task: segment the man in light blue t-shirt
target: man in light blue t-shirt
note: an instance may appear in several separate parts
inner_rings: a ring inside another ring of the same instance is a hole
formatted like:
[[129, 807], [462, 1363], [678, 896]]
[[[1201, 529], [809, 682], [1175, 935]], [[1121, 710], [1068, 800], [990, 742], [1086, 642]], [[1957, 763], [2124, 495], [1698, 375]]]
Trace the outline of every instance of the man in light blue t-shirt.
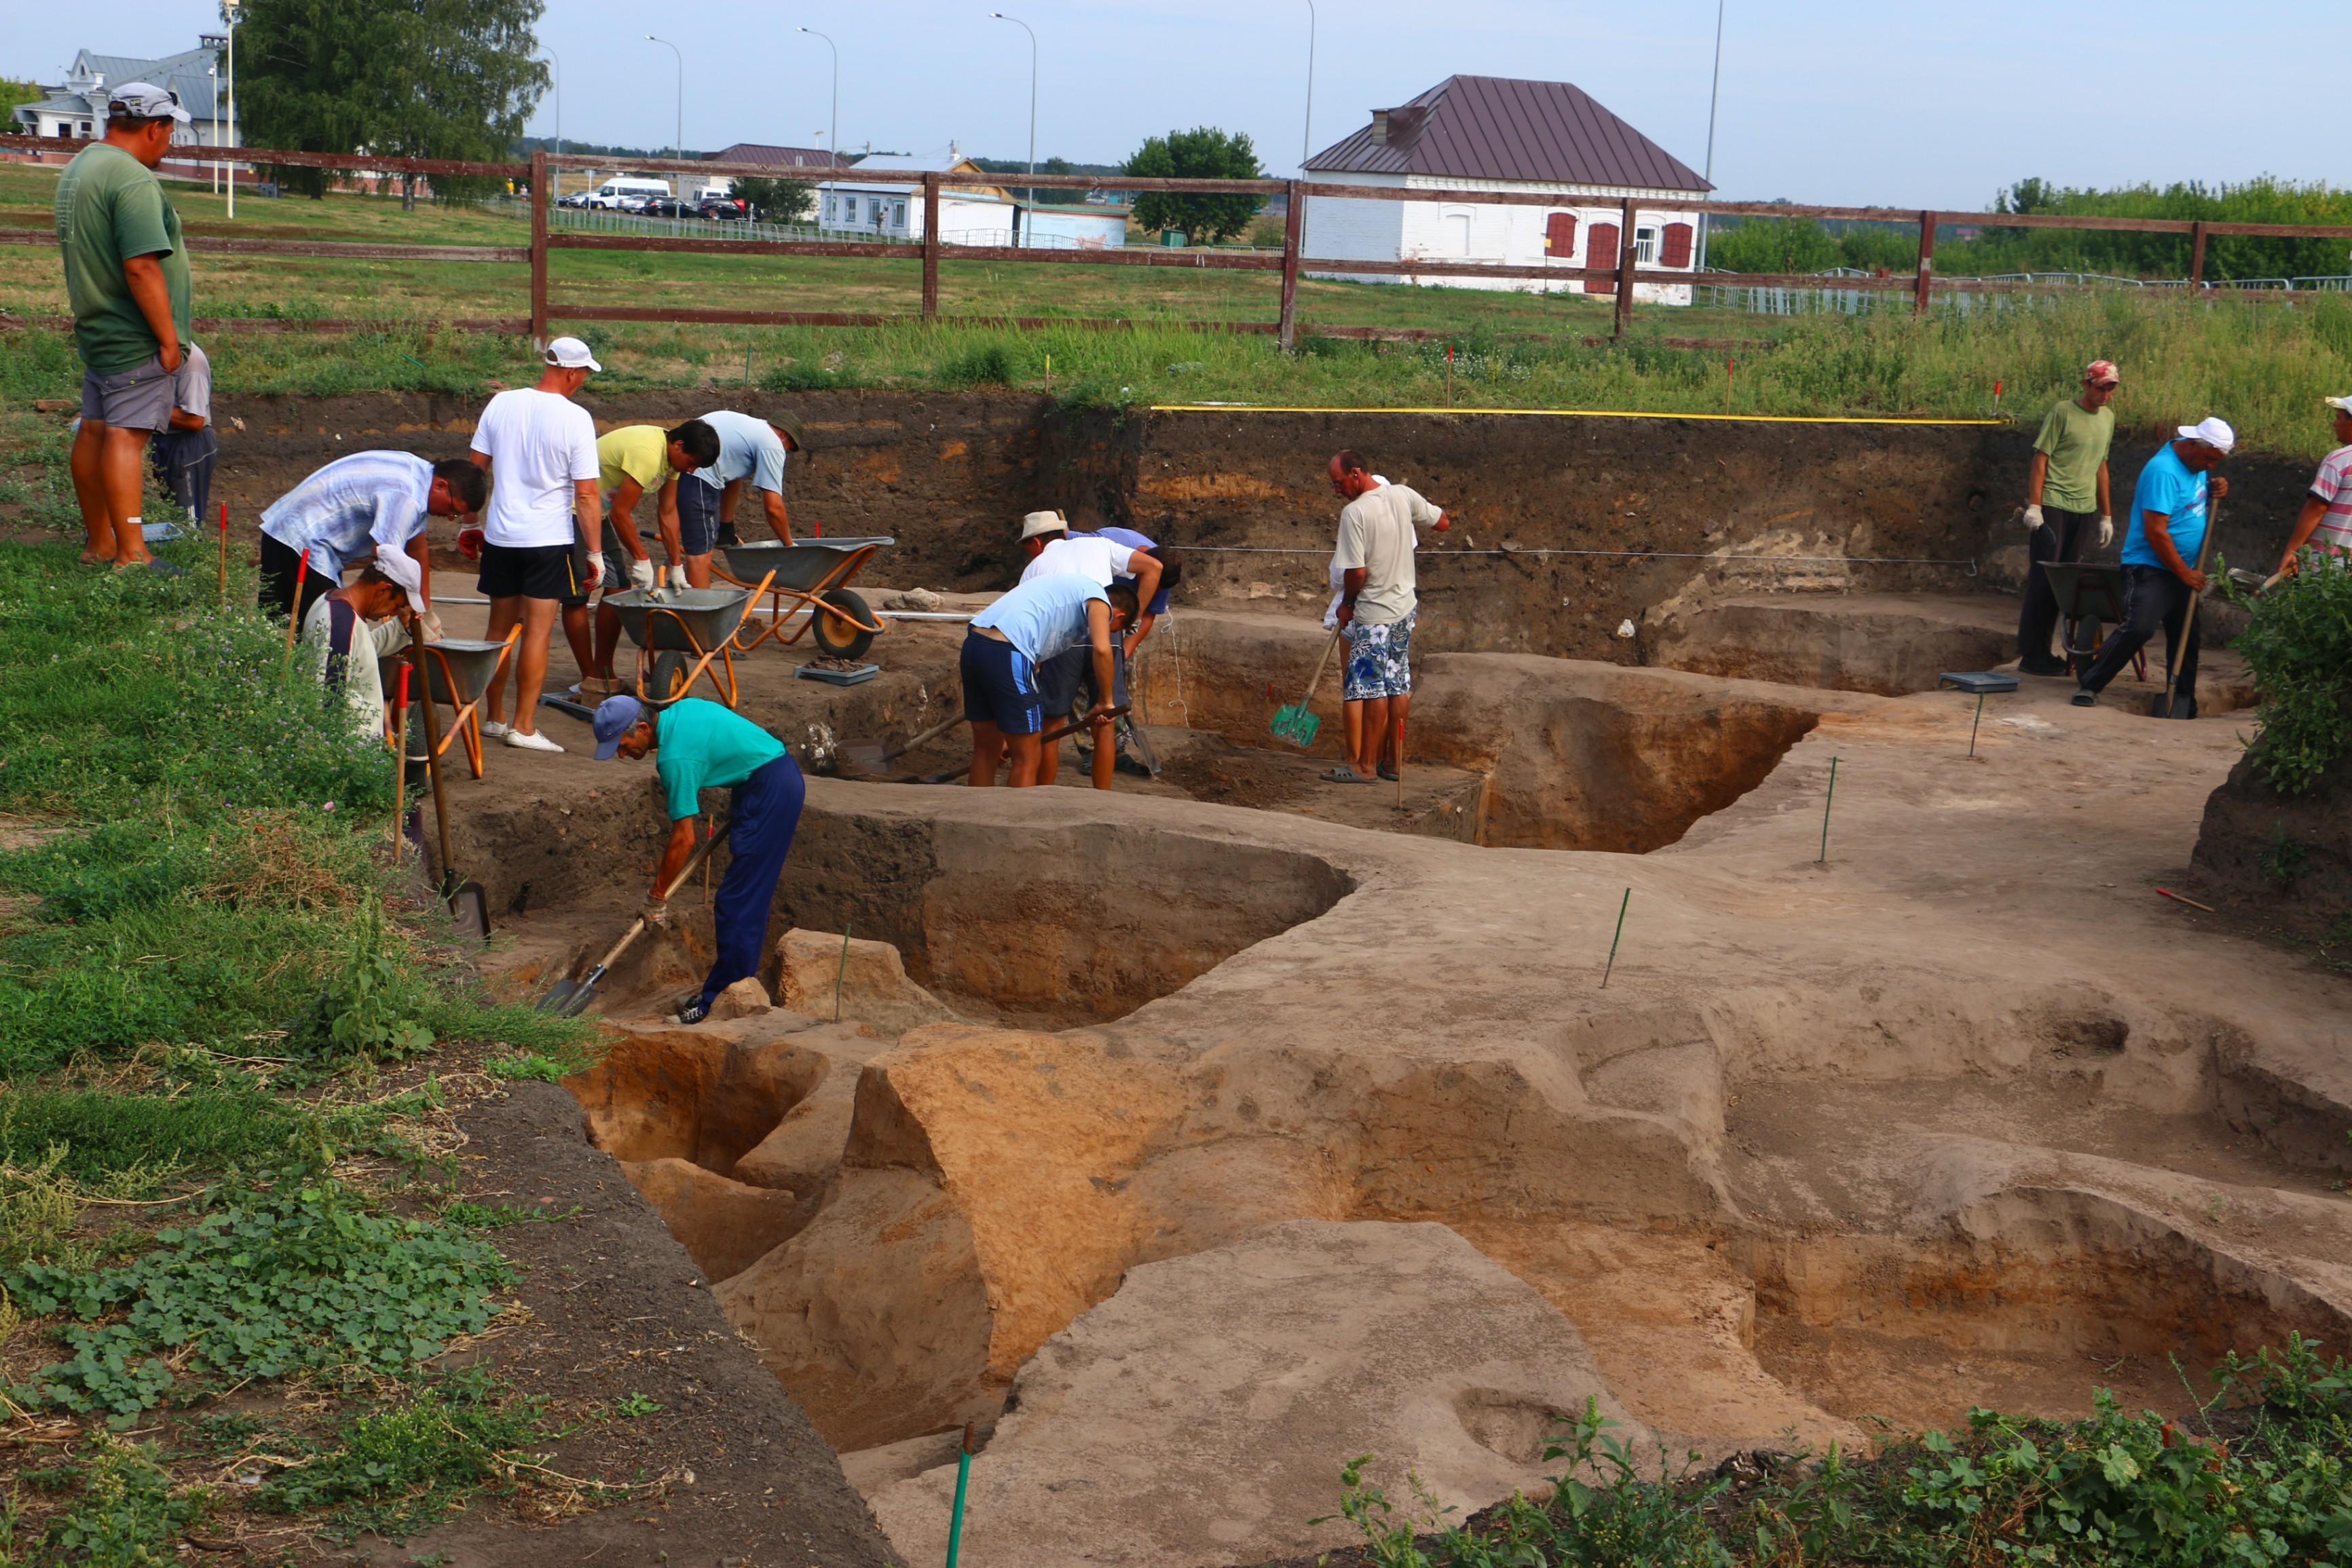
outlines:
[[2193, 426], [2184, 426], [2145, 465], [2136, 485], [2122, 559], [2125, 582], [2124, 617], [2083, 676], [2072, 703], [2086, 708], [2161, 626], [2166, 634], [2171, 717], [2195, 718], [2194, 686], [2200, 637], [2188, 612], [2208, 580], [2198, 563], [2208, 529], [2209, 503], [2227, 494], [2228, 481], [2209, 472], [2232, 450], [2234, 430], [2219, 417], [2209, 417]]
[[677, 495], [682, 531], [690, 536], [709, 537], [716, 545], [741, 543], [733, 525], [737, 503], [746, 480], [760, 492], [768, 522], [780, 542], [794, 542], [782, 490], [789, 454], [805, 449], [804, 428], [793, 416], [783, 413], [767, 420], [731, 410], [718, 410], [702, 416], [720, 438], [720, 455], [714, 464], [694, 471], [700, 487], [680, 486]]
[[1139, 601], [1132, 584], [1105, 585], [1084, 574], [1056, 574], [1029, 579], [974, 616], [959, 661], [965, 711], [972, 731], [973, 752], [969, 782], [974, 788], [993, 785], [998, 763], [1010, 752], [1010, 784], [1022, 788], [1038, 784], [1044, 709], [1038, 668], [1066, 649], [1084, 644], [1090, 647], [1098, 698], [1084, 717], [1098, 747], [1108, 744], [1110, 721], [1107, 694], [1113, 690], [1112, 637], [1136, 619]]

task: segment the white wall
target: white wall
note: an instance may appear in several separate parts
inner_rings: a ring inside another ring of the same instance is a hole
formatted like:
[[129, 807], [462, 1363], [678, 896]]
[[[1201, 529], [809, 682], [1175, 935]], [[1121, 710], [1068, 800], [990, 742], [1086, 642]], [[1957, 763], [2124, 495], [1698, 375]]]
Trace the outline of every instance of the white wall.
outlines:
[[[1403, 203], [1371, 200], [1317, 199], [1307, 197], [1302, 226], [1302, 249], [1304, 256], [1363, 260], [1400, 260]], [[1360, 281], [1398, 282], [1389, 276], [1317, 270], [1307, 276]], [[1348, 176], [1347, 184], [1402, 185], [1399, 176]]]

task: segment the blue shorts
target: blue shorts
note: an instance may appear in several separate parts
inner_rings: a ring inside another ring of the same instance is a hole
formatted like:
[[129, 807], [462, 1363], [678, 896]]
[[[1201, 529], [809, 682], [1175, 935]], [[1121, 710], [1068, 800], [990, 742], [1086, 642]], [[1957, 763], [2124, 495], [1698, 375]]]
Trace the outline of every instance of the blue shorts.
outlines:
[[1036, 670], [1029, 658], [1011, 644], [969, 630], [959, 659], [965, 715], [972, 723], [991, 723], [1006, 735], [1032, 735], [1042, 730], [1044, 715]]
[[688, 557], [709, 554], [715, 549], [721, 491], [690, 474], [680, 476], [677, 485], [677, 507], [679, 521], [682, 549]]
[[1091, 647], [1079, 643], [1047, 660], [1036, 668], [1036, 682], [1045, 712], [1057, 719], [1074, 711], [1080, 683], [1091, 666]]
[[1357, 701], [1408, 695], [1411, 689], [1410, 658], [1411, 642], [1418, 610], [1396, 623], [1370, 626], [1352, 619], [1344, 631], [1350, 649], [1343, 679], [1343, 700]]

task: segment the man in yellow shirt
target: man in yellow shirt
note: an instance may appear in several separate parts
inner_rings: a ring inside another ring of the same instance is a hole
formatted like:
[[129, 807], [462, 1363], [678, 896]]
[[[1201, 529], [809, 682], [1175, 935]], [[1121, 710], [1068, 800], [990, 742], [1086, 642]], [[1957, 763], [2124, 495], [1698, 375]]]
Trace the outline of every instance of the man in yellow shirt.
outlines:
[[[667, 430], [650, 425], [619, 426], [595, 442], [607, 524], [604, 535], [605, 595], [656, 585], [653, 563], [640, 538], [632, 511], [647, 489], [656, 493], [657, 530], [666, 552], [670, 586], [709, 586], [709, 542], [698, 557], [688, 554], [681, 538], [677, 496], [678, 477], [717, 461], [720, 445], [717, 432], [698, 418]], [[617, 689], [613, 667], [622, 627], [619, 613], [600, 602], [594, 624], [593, 658], [597, 668], [583, 678], [581, 694], [605, 697]]]

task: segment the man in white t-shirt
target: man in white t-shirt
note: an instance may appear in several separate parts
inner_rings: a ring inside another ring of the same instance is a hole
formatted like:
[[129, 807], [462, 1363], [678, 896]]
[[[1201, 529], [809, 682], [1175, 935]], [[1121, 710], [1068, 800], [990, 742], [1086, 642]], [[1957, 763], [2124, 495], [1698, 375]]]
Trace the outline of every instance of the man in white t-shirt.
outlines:
[[[1118, 580], [1129, 579], [1141, 605], [1153, 604], [1165, 568], [1153, 555], [1097, 534], [1070, 534], [1065, 515], [1056, 510], [1031, 512], [1024, 517], [1019, 546], [1027, 561], [1020, 581], [1026, 584], [1042, 577], [1065, 574], [1082, 576], [1108, 590]], [[1037, 678], [1041, 704], [1050, 723], [1076, 710], [1078, 690], [1087, 670], [1089, 648], [1076, 645], [1039, 665]], [[1108, 744], [1112, 721], [1103, 720], [1094, 727], [1091, 781], [1097, 789], [1111, 789], [1117, 754], [1115, 745]], [[1051, 785], [1057, 776], [1059, 750], [1057, 746], [1042, 751], [1036, 781]], [[1114, 647], [1114, 680], [1105, 703], [1115, 703], [1123, 680], [1124, 647]]]
[[1342, 684], [1349, 735], [1358, 738], [1355, 756], [1323, 776], [1330, 783], [1364, 783], [1396, 777], [1403, 757], [1403, 731], [1410, 698], [1410, 646], [1416, 617], [1415, 525], [1426, 523], [1443, 531], [1447, 525], [1444, 512], [1405, 485], [1380, 483], [1360, 455], [1350, 450], [1336, 454], [1328, 467], [1334, 491], [1345, 499], [1333, 563], [1342, 573], [1341, 601], [1334, 619], [1349, 644]]
[[587, 597], [600, 584], [604, 567], [598, 456], [593, 418], [571, 398], [600, 365], [582, 341], [563, 336], [547, 345], [542, 375], [534, 387], [504, 391], [490, 400], [478, 420], [470, 447], [474, 463], [488, 470], [490, 481], [478, 589], [491, 601], [488, 637], [501, 640], [519, 623], [522, 628], [515, 657], [516, 708], [511, 726], [503, 721], [504, 666], [487, 689], [483, 733], [502, 736], [510, 747], [558, 752], [564, 748], [536, 731], [536, 713], [546, 670], [550, 639], [559, 611], [580, 623], [572, 641], [584, 672], [593, 665], [587, 647]]

